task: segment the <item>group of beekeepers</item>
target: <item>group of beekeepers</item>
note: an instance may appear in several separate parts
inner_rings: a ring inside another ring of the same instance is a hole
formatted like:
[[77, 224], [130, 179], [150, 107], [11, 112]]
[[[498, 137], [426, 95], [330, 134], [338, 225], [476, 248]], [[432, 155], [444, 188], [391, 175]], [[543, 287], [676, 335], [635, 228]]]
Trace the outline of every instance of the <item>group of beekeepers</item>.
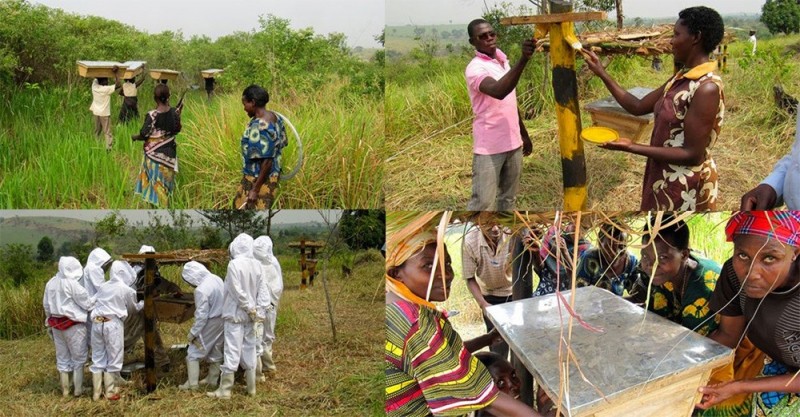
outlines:
[[[231, 259], [228, 265], [225, 281], [213, 274], [201, 263], [192, 260], [184, 265], [181, 277], [194, 288], [195, 321], [188, 334], [187, 365], [188, 380], [178, 388], [190, 390], [197, 389], [201, 383], [218, 388], [206, 395], [229, 400], [234, 381], [234, 373], [240, 366], [244, 369], [248, 395], [255, 395], [257, 379], [264, 380], [263, 369], [272, 372], [276, 370], [272, 355], [277, 308], [283, 288], [281, 267], [272, 252], [273, 243], [267, 235], [254, 239], [246, 234], [239, 234], [229, 246]], [[117, 386], [123, 381], [119, 374], [123, 365], [125, 321], [130, 314], [137, 314], [143, 309], [143, 301], [137, 301], [135, 288], [142, 266], [114, 259], [104, 250], [97, 248], [90, 253], [85, 268], [75, 257], [60, 257], [57, 274], [46, 283], [43, 301], [47, 327], [54, 341], [62, 395], [66, 398], [74, 385], [74, 396], [82, 396], [84, 368], [91, 345], [93, 400], [99, 400], [102, 394], [108, 400], [120, 399]], [[207, 377], [199, 381], [200, 360], [209, 364]], [[151, 246], [143, 246], [139, 253], [156, 252]], [[109, 279], [105, 281], [105, 274], [110, 268]]]

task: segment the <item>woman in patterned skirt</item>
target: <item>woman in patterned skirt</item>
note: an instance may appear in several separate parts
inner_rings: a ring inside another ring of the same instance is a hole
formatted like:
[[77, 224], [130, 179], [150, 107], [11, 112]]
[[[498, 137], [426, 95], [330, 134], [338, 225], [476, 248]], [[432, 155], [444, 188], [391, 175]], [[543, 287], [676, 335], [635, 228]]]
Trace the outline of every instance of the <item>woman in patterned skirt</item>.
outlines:
[[168, 206], [175, 182], [175, 174], [178, 170], [178, 165], [175, 136], [181, 131], [181, 116], [182, 104], [175, 108], [170, 107], [169, 103], [170, 91], [166, 84], [157, 84], [154, 90], [154, 96], [157, 107], [146, 114], [144, 124], [139, 134], [132, 137], [133, 140], [144, 140], [144, 158], [134, 193], [140, 195], [147, 203], [162, 207]]
[[589, 50], [587, 61], [588, 68], [600, 77], [617, 102], [628, 112], [635, 115], [654, 113], [654, 127], [649, 145], [633, 143], [625, 137], [603, 145], [603, 148], [627, 152], [647, 157], [642, 192], [641, 210], [676, 210], [703, 211], [715, 209], [718, 191], [718, 175], [716, 165], [709, 152], [718, 136], [724, 115], [724, 96], [721, 78], [716, 73], [717, 63], [709, 60], [709, 55], [722, 40], [724, 33], [723, 21], [717, 12], [707, 7], [699, 6], [682, 10], [675, 25], [671, 44], [675, 64], [683, 66], [668, 82], [640, 99], [623, 89], [605, 70], [597, 56]]
[[[446, 300], [453, 277], [449, 256], [443, 242], [438, 243], [433, 223], [436, 213], [425, 213], [426, 225], [414, 231], [415, 222], [387, 238], [386, 283], [386, 319], [385, 372], [386, 396], [385, 411], [387, 416], [461, 416], [477, 410], [485, 410], [497, 415], [518, 416], [540, 416], [535, 411], [508, 395], [499, 391], [486, 367], [470, 353], [497, 341], [497, 333], [489, 333], [464, 342], [452, 327], [445, 312], [432, 303]], [[433, 280], [428, 298], [428, 281]], [[435, 256], [437, 249], [441, 249], [442, 257]]]

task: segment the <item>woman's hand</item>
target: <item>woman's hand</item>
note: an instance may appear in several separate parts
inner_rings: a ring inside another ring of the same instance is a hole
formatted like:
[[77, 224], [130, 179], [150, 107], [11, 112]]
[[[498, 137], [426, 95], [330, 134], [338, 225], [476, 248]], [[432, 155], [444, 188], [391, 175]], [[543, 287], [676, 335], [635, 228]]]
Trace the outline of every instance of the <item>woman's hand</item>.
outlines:
[[600, 75], [606, 72], [599, 58], [595, 53], [588, 49], [584, 48], [582, 51], [587, 66], [591, 71], [597, 75]]
[[256, 202], [258, 197], [258, 193], [256, 189], [254, 188], [248, 192], [246, 202], [246, 208], [253, 208], [256, 206]]
[[703, 394], [700, 402], [696, 406], [697, 408], [705, 410], [728, 399], [733, 396], [739, 394], [737, 387], [737, 381], [730, 381], [717, 384], [698, 388], [698, 391]]
[[631, 146], [633, 142], [627, 138], [620, 138], [614, 141], [605, 143], [599, 146], [604, 149], [614, 150], [621, 151], [630, 152]]

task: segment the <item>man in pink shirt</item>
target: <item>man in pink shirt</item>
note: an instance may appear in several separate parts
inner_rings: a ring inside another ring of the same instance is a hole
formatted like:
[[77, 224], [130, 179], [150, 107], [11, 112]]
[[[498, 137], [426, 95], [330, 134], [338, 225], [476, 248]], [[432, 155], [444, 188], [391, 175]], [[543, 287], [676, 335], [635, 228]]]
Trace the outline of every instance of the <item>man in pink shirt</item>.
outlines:
[[517, 106], [515, 88], [525, 67], [534, 51], [534, 42], [529, 38], [522, 43], [522, 54], [519, 60], [512, 68], [507, 57], [496, 45], [496, 35], [490, 23], [482, 19], [476, 19], [468, 24], [469, 42], [476, 48], [476, 55], [468, 65], [465, 72], [469, 95], [475, 117], [473, 123], [473, 150], [472, 195], [467, 209], [473, 211], [488, 211], [496, 201], [496, 211], [513, 210], [520, 179], [523, 153], [527, 157], [532, 151], [532, 145]]

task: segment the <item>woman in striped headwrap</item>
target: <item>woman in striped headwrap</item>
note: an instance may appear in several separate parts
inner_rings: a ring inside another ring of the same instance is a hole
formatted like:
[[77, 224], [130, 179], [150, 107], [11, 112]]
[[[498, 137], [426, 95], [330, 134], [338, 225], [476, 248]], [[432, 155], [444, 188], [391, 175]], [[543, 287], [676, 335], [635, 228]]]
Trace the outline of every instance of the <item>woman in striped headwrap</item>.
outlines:
[[442, 241], [437, 239], [432, 222], [427, 224], [409, 232], [409, 227], [389, 236], [386, 266], [386, 343], [385, 347], [386, 367], [386, 396], [385, 411], [387, 416], [461, 416], [477, 410], [485, 410], [497, 415], [512, 416], [540, 416], [535, 411], [505, 393], [499, 391], [487, 369], [470, 353], [492, 343], [497, 337], [491, 333], [463, 342], [449, 323], [446, 313], [431, 302], [446, 301], [453, 276], [449, 255]]
[[726, 226], [727, 240], [734, 243], [733, 257], [725, 263], [710, 302], [711, 309], [721, 314], [719, 328], [709, 337], [734, 349], [745, 334], [755, 346], [767, 355], [760, 378], [740, 379], [700, 388], [703, 396], [698, 408], [705, 409], [737, 395], [753, 395], [754, 408], [753, 415], [760, 416], [766, 415], [778, 404], [797, 403], [800, 390], [800, 377], [795, 377], [800, 367], [800, 262], [797, 258], [800, 253], [800, 211], [751, 211], [735, 213]]

